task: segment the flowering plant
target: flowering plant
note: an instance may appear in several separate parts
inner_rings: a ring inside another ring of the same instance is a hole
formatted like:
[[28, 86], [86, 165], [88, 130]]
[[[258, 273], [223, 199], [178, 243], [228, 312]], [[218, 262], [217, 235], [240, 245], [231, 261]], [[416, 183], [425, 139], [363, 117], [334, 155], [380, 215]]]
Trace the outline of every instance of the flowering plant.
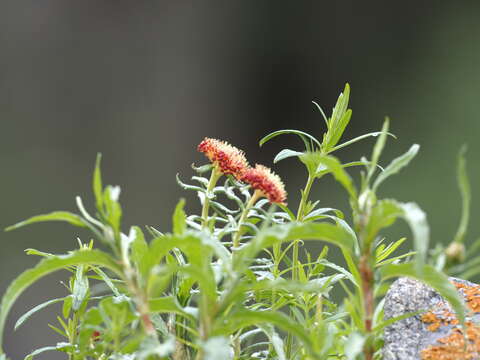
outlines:
[[[382, 299], [392, 278], [403, 276], [419, 279], [435, 289], [450, 302], [460, 322], [464, 319], [463, 304], [453, 285], [449, 283], [445, 272], [472, 276], [472, 262], [465, 258], [463, 241], [468, 220], [469, 188], [462, 151], [459, 160], [459, 176], [464, 202], [463, 215], [458, 234], [447, 249], [440, 245], [428, 253], [429, 231], [425, 214], [416, 204], [377, 198], [376, 192], [383, 182], [406, 166], [420, 149], [417, 144], [383, 168], [378, 163], [389, 135], [389, 120], [385, 120], [382, 130], [340, 143], [352, 113], [348, 106], [350, 89], [347, 83], [329, 117], [316, 105], [327, 126], [322, 140], [299, 130], [280, 130], [267, 135], [260, 142], [260, 146], [280, 135], [293, 134], [303, 141], [304, 151], [284, 149], [274, 159], [274, 163], [290, 158], [297, 158], [306, 167], [307, 179], [296, 211], [288, 204], [284, 185], [280, 177], [264, 165], [250, 166], [243, 151], [223, 141], [205, 138], [197, 147], [209, 159], [206, 165], [194, 168], [193, 184], [184, 183], [177, 177], [178, 184], [184, 189], [198, 193], [202, 208], [201, 214], [185, 214], [184, 200], [180, 200], [173, 213], [173, 223], [171, 232], [163, 232], [152, 226], [132, 226], [127, 233], [121, 228], [122, 210], [119, 201], [120, 189], [115, 186], [103, 186], [99, 155], [93, 175], [94, 215], [87, 211], [80, 197], [76, 198], [79, 214], [62, 211], [36, 216], [12, 226], [7, 231], [42, 221], [62, 221], [90, 230], [94, 240], [79, 243], [79, 249], [58, 255], [30, 249], [26, 253], [42, 257], [38, 265], [17, 277], [3, 295], [0, 312], [0, 359], [7, 359], [2, 350], [2, 340], [6, 319], [13, 304], [26, 288], [46, 275], [61, 269], [69, 270], [68, 292], [64, 297], [52, 299], [28, 311], [17, 321], [15, 328], [21, 326], [35, 313], [54, 303], [64, 304], [57, 324], [48, 326], [64, 338], [63, 342], [35, 350], [24, 359], [32, 359], [42, 352], [57, 351], [66, 353], [69, 359], [170, 359], [174, 360], [279, 359], [376, 359], [381, 357], [383, 328], [398, 319], [383, 320]], [[317, 200], [309, 198], [312, 185], [330, 174], [345, 191], [351, 206], [351, 223], [342, 211], [332, 208], [320, 208]], [[377, 138], [370, 158], [344, 164], [332, 155], [335, 151], [369, 137]], [[392, 225], [398, 219], [404, 219], [412, 229], [414, 250], [399, 254], [395, 253], [406, 239], [392, 241], [381, 236], [382, 230]], [[345, 264], [341, 266], [328, 260], [330, 245], [340, 250]], [[306, 241], [322, 242], [323, 248], [319, 253], [307, 252]], [[361, 169], [359, 185], [355, 184], [347, 170], [353, 166]], [[333, 288], [344, 295], [340, 298], [331, 296]]]

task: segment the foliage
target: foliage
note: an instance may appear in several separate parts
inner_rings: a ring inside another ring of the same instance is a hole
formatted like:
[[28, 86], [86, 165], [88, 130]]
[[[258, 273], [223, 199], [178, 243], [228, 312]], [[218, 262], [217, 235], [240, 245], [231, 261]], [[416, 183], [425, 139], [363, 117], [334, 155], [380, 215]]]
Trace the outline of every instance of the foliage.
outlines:
[[[303, 142], [304, 150], [283, 149], [275, 158], [274, 162], [296, 157], [306, 168], [307, 178], [297, 211], [283, 203], [284, 191], [282, 181], [267, 168], [243, 169], [243, 152], [223, 142], [207, 138], [200, 149], [212, 162], [194, 169], [193, 184], [184, 183], [177, 177], [178, 184], [184, 189], [198, 194], [202, 207], [201, 215], [184, 213], [185, 200], [180, 200], [173, 213], [171, 232], [161, 232], [153, 227], [131, 227], [127, 233], [121, 228], [122, 208], [119, 202], [120, 187], [104, 186], [101, 173], [101, 156], [97, 158], [93, 179], [95, 202], [94, 216], [86, 211], [81, 198], [76, 198], [79, 214], [58, 211], [34, 217], [7, 228], [11, 230], [41, 221], [61, 221], [91, 230], [93, 239], [68, 254], [55, 255], [31, 249], [27, 253], [43, 258], [36, 267], [26, 271], [14, 280], [3, 296], [0, 313], [0, 358], [6, 359], [1, 349], [4, 327], [11, 306], [26, 288], [46, 275], [61, 269], [69, 270], [68, 292], [64, 297], [50, 300], [26, 312], [16, 323], [16, 329], [37, 312], [55, 303], [63, 303], [62, 311], [50, 328], [64, 338], [63, 342], [35, 350], [24, 359], [32, 359], [42, 352], [57, 351], [66, 353], [69, 359], [194, 359], [198, 360], [253, 359], [376, 359], [381, 357], [382, 331], [391, 322], [383, 319], [382, 300], [391, 279], [401, 276], [416, 278], [433, 287], [449, 301], [460, 319], [464, 318], [463, 304], [444, 272], [468, 277], [477, 273], [478, 258], [465, 259], [463, 244], [468, 223], [470, 194], [463, 149], [459, 156], [458, 176], [463, 200], [463, 214], [457, 234], [449, 248], [438, 247], [429, 253], [429, 230], [425, 214], [417, 204], [378, 198], [376, 192], [383, 182], [403, 169], [417, 154], [420, 146], [414, 145], [406, 152], [383, 167], [378, 164], [389, 134], [389, 119], [385, 120], [381, 131], [369, 133], [347, 141], [340, 142], [353, 113], [348, 107], [350, 91], [347, 83], [329, 118], [315, 102], [327, 128], [321, 139], [297, 130], [278, 130], [261, 139], [260, 146], [280, 135], [297, 135]], [[347, 221], [342, 211], [323, 207], [309, 197], [312, 186], [327, 175], [332, 175], [348, 196], [351, 207], [351, 222]], [[377, 138], [370, 158], [344, 164], [332, 154], [337, 150], [370, 137]], [[381, 234], [398, 219], [404, 219], [412, 230], [414, 250], [397, 254], [406, 238], [390, 241]], [[339, 248], [343, 255], [345, 267], [328, 261], [330, 245]], [[324, 246], [318, 255], [304, 250], [306, 241], [320, 241]], [[347, 170], [358, 166], [361, 170], [360, 182], [355, 183]], [[332, 297], [332, 289], [337, 289], [344, 297], [337, 301]]]

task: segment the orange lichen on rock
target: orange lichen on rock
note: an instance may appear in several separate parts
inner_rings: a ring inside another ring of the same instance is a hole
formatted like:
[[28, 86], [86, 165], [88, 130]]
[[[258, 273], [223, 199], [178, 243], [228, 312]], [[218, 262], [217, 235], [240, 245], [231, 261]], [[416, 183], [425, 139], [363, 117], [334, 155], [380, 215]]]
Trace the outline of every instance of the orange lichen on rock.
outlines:
[[480, 285], [473, 286], [469, 286], [462, 283], [457, 282], [453, 282], [453, 283], [458, 290], [464, 295], [465, 301], [470, 310], [474, 312], [475, 313], [480, 312]]
[[422, 360], [472, 360], [478, 358], [480, 350], [480, 328], [469, 321], [467, 324], [467, 334], [468, 342], [465, 347], [464, 336], [462, 330], [458, 328], [454, 330], [452, 334], [446, 337], [439, 339], [438, 341], [441, 345], [428, 347], [422, 351]]
[[[480, 327], [471, 321], [467, 321], [465, 325], [467, 330], [467, 344], [465, 344], [465, 337], [462, 329], [458, 327], [453, 329], [451, 334], [438, 340], [439, 345], [432, 345], [421, 351], [421, 360], [469, 360], [478, 359], [480, 355]], [[436, 331], [440, 326], [453, 325], [458, 325], [459, 323], [455, 316], [444, 307], [435, 309], [424, 314], [421, 319], [425, 324], [431, 324], [426, 328], [430, 331]], [[471, 311], [470, 315], [480, 312], [480, 286], [471, 286], [457, 282], [452, 282], [463, 296], [468, 307]]]

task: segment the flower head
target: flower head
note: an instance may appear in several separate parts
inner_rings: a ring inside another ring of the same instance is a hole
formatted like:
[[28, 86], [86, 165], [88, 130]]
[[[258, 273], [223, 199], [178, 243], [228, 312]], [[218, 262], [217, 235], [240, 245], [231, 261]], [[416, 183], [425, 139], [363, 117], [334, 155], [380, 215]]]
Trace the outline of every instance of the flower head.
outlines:
[[241, 179], [244, 182], [249, 184], [256, 190], [260, 191], [262, 195], [266, 197], [271, 203], [284, 203], [286, 199], [287, 194], [285, 190], [284, 185], [279, 176], [274, 173], [268, 168], [262, 165], [256, 164], [255, 168], [250, 168], [246, 171]]
[[224, 174], [230, 174], [239, 180], [240, 180], [243, 175], [249, 166], [244, 154], [242, 151], [226, 142], [210, 138], [205, 138], [198, 146], [198, 151], [204, 153], [211, 162]]

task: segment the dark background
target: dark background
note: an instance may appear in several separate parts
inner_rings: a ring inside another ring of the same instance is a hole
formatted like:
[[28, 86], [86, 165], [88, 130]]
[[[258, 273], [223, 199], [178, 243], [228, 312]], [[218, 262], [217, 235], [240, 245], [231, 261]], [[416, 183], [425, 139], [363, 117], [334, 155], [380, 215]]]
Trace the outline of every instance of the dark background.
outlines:
[[[205, 161], [195, 148], [204, 136], [222, 138], [247, 151], [250, 161], [271, 165], [272, 156], [284, 146], [301, 149], [299, 140], [285, 136], [259, 149], [258, 140], [273, 129], [297, 128], [321, 137], [325, 123], [310, 102], [316, 100], [329, 112], [346, 81], [351, 84], [353, 117], [344, 139], [380, 129], [385, 115], [392, 117], [391, 129], [399, 138], [389, 142], [382, 164], [407, 150], [412, 143], [422, 144], [421, 152], [411, 166], [382, 186], [381, 195], [418, 203], [427, 211], [434, 242], [447, 242], [453, 237], [459, 218], [460, 202], [455, 180], [455, 156], [461, 144], [468, 143], [469, 171], [473, 187], [473, 206], [469, 240], [479, 233], [476, 185], [480, 176], [478, 135], [480, 128], [478, 110], [480, 83], [480, 2], [288, 1], [129, 1], [5, 0], [0, 2], [0, 98], [1, 228], [32, 215], [53, 210], [75, 210], [74, 197], [79, 194], [91, 206], [90, 181], [96, 153], [103, 152], [104, 181], [123, 187], [124, 230], [133, 224], [150, 224], [169, 231], [172, 208], [184, 192], [174, 183], [177, 171], [187, 180], [191, 175], [190, 163]], [[39, 260], [22, 252], [30, 247], [52, 252], [64, 252], [75, 247], [77, 235], [87, 242], [88, 235], [64, 224], [43, 224], [0, 235], [0, 295], [15, 276]], [[15, 320], [34, 305], [64, 293], [58, 274], [27, 290], [12, 311], [5, 347], [12, 359], [18, 359], [37, 346], [54, 344], [59, 340], [45, 324], [55, 319], [49, 310], [36, 315], [14, 334], [11, 330]], [[302, 167], [292, 159], [274, 167], [288, 185], [290, 205], [296, 207], [299, 187], [306, 181]], [[345, 194], [330, 180], [317, 183], [311, 194], [325, 206], [346, 207]], [[335, 154], [346, 162], [370, 154], [373, 140], [367, 140]], [[194, 196], [188, 195], [190, 211], [198, 211]], [[399, 235], [411, 236], [406, 227], [398, 227]], [[50, 354], [39, 359], [61, 359]]]

